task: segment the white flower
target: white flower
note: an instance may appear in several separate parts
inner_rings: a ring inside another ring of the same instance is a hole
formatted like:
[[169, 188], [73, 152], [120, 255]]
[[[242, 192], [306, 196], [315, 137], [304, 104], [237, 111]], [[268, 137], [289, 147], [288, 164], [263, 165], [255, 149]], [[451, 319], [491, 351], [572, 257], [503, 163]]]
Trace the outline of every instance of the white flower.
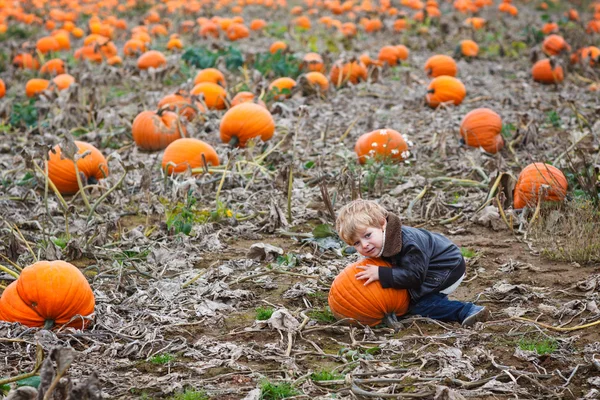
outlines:
[[396, 155], [399, 154], [399, 150], [397, 149], [392, 149], [391, 152], [392, 155]]
[[388, 134], [387, 129], [381, 129], [379, 132], [380, 135], [386, 135]]
[[407, 159], [411, 155], [410, 151], [406, 150], [407, 151], [402, 152], [401, 156], [403, 159]]
[[378, 147], [378, 143], [376, 142], [372, 142], [371, 147]]
[[387, 144], [383, 143], [385, 144], [382, 144], [383, 149], [384, 148], [387, 148]]

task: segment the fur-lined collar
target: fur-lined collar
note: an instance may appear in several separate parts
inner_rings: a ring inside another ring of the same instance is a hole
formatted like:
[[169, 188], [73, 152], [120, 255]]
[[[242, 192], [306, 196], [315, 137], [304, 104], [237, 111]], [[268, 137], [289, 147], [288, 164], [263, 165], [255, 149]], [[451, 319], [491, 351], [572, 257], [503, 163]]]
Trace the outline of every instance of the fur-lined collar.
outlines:
[[384, 241], [384, 245], [381, 257], [390, 257], [400, 253], [402, 249], [402, 229], [401, 231], [402, 224], [399, 217], [392, 213], [388, 213], [386, 226], [385, 230]]

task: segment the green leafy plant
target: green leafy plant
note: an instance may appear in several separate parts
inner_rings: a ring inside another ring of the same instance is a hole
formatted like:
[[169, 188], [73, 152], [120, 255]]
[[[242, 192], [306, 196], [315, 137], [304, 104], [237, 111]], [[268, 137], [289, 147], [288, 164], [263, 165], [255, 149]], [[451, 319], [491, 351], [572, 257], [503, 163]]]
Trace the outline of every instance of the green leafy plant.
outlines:
[[544, 337], [542, 338], [539, 337], [535, 338], [523, 338], [519, 340], [518, 345], [520, 349], [530, 351], [535, 351], [539, 355], [543, 355], [550, 354], [554, 352], [558, 349], [558, 342], [553, 338]]
[[218, 60], [222, 57], [228, 70], [236, 70], [244, 64], [244, 59], [241, 51], [231, 46], [226, 49], [221, 49], [216, 51], [212, 51], [203, 47], [197, 47], [189, 48], [183, 53], [182, 58], [186, 63], [202, 69], [215, 67]]
[[287, 26], [282, 24], [276, 23], [270, 23], [272, 24], [268, 24], [265, 28], [265, 31], [266, 35], [272, 37], [276, 38], [283, 39], [288, 30]]
[[295, 388], [289, 383], [285, 382], [279, 383], [273, 383], [267, 380], [263, 380], [260, 385], [261, 392], [260, 397], [261, 400], [275, 400], [282, 399], [294, 396], [299, 394], [299, 391]]
[[14, 127], [19, 127], [23, 126], [27, 128], [37, 126], [38, 122], [38, 110], [35, 106], [35, 99], [32, 98], [27, 101], [23, 103], [14, 103], [12, 111], [9, 120], [10, 125]]
[[366, 163], [363, 166], [363, 183], [361, 189], [364, 192], [368, 192], [370, 193], [374, 191], [377, 183], [380, 183], [383, 187], [394, 183], [398, 183], [402, 175], [403, 175], [401, 165], [394, 160], [390, 158], [373, 157], [367, 159]]
[[209, 400], [209, 396], [203, 391], [198, 391], [189, 389], [184, 392], [180, 393], [177, 393], [168, 399], [172, 400]]
[[344, 378], [344, 375], [332, 371], [326, 370], [321, 370], [311, 374], [310, 377], [313, 381], [324, 381], [339, 380]]
[[60, 236], [52, 238], [51, 240], [56, 246], [62, 248], [60, 249], [65, 249], [70, 239], [70, 235], [64, 234], [60, 235]]
[[257, 54], [255, 59], [254, 66], [256, 70], [260, 71], [263, 76], [271, 78], [284, 77], [290, 77], [295, 79], [301, 74], [301, 61], [296, 58], [293, 54], [285, 53], [278, 51], [274, 55], [269, 52], [266, 52]]
[[168, 230], [176, 234], [183, 233], [187, 235], [190, 235], [195, 217], [195, 213], [193, 208], [197, 201], [189, 191], [188, 193], [185, 205], [178, 203], [171, 211], [167, 213], [167, 218], [166, 222]]
[[511, 139], [513, 135], [513, 133], [516, 129], [516, 127], [511, 123], [506, 123], [502, 125], [501, 135], [506, 139]]
[[299, 260], [296, 254], [292, 253], [287, 253], [285, 254], [277, 257], [276, 263], [280, 266], [284, 266], [290, 268], [292, 268], [299, 264]]
[[176, 359], [176, 356], [172, 354], [166, 353], [162, 353], [164, 354], [158, 354], [151, 357], [149, 361], [153, 364], [162, 365], [167, 364]]
[[474, 257], [476, 254], [477, 253], [473, 250], [469, 248], [463, 247], [461, 247], [461, 253], [463, 257], [470, 258]]
[[267, 320], [270, 318], [275, 310], [271, 307], [259, 307], [255, 309], [256, 313], [255, 319], [260, 321]]
[[557, 112], [554, 110], [550, 111], [546, 115], [548, 121], [552, 126], [556, 128], [560, 128], [562, 124], [561, 119]]

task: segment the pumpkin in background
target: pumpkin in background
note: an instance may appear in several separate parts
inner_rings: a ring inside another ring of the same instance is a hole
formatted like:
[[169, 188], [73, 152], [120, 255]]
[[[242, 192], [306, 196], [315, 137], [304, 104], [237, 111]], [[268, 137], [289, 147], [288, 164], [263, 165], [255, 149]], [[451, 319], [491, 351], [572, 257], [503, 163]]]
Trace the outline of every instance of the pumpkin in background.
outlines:
[[74, 83], [75, 83], [75, 78], [72, 76], [68, 74], [61, 74], [52, 79], [52, 81], [56, 87], [60, 90], [64, 90], [68, 88]]
[[[61, 149], [58, 144], [49, 152], [48, 169], [48, 177], [53, 183], [61, 194], [73, 194], [79, 191], [75, 167], [74, 163], [71, 159], [61, 158]], [[84, 175], [82, 181], [82, 185], [93, 184], [109, 175], [108, 165], [106, 159], [98, 149], [92, 145], [88, 143], [80, 141], [73, 141], [78, 149], [77, 154], [81, 155], [88, 152], [86, 156], [77, 160], [77, 167], [80, 173]]]
[[229, 40], [234, 41], [249, 37], [250, 33], [249, 29], [243, 24], [239, 23], [233, 23], [226, 29], [226, 35]]
[[402, 45], [399, 45], [395, 46], [398, 53], [398, 59], [404, 61], [408, 59], [410, 52], [408, 48], [406, 46]]
[[278, 52], [279, 51], [284, 52], [286, 51], [288, 47], [286, 43], [282, 41], [276, 41], [271, 45], [269, 50], [271, 54], [274, 54]]
[[380, 50], [378, 54], [378, 60], [391, 66], [397, 65], [399, 56], [399, 50], [394, 46], [383, 46]]
[[22, 53], [16, 55], [13, 59], [12, 63], [15, 67], [25, 69], [32, 69], [36, 70], [40, 68], [39, 61], [30, 54], [28, 53]]
[[466, 94], [466, 90], [461, 81], [453, 77], [447, 76], [439, 76], [432, 80], [428, 87], [426, 99], [430, 107], [434, 108], [438, 107], [441, 103], [451, 102], [455, 105], [461, 104]]
[[160, 52], [155, 50], [150, 50], [141, 55], [137, 60], [137, 64], [138, 68], [144, 70], [150, 68], [159, 68], [167, 63], [166, 57]]
[[566, 42], [562, 36], [555, 34], [551, 34], [545, 38], [542, 44], [542, 49], [545, 54], [549, 56], [555, 56], [560, 54], [564, 51], [570, 51], [571, 49], [567, 42]]
[[408, 311], [410, 299], [407, 289], [382, 288], [380, 282], [376, 281], [365, 286], [364, 281], [356, 279], [355, 275], [363, 270], [357, 267], [372, 264], [391, 268], [390, 264], [380, 259], [366, 258], [348, 266], [340, 272], [333, 282], [329, 292], [328, 301], [331, 310], [336, 319], [350, 318], [354, 320], [348, 323], [354, 323], [358, 322], [364, 325], [374, 326], [379, 324], [383, 321], [395, 320], [395, 317], [403, 315]]
[[203, 167], [202, 157], [203, 154], [208, 166], [219, 166], [219, 159], [217, 154], [213, 147], [207, 143], [198, 139], [192, 138], [182, 138], [174, 141], [167, 146], [163, 155], [162, 162], [162, 168], [167, 170], [167, 174], [186, 172], [188, 168], [192, 169], [196, 168]]
[[287, 98], [291, 97], [292, 91], [296, 86], [296, 82], [294, 79], [287, 77], [282, 77], [274, 80], [268, 87], [268, 92], [272, 93], [274, 96], [273, 98], [276, 100], [283, 100]]
[[254, 93], [249, 92], [245, 91], [241, 91], [243, 92], [238, 92], [233, 98], [231, 102], [231, 107], [233, 107], [246, 102], [252, 102], [257, 104], [265, 108], [267, 108], [265, 103], [260, 99], [257, 98]]
[[36, 44], [36, 48], [41, 54], [46, 54], [50, 52], [54, 52], [60, 50], [60, 45], [56, 38], [52, 36], [47, 36], [39, 39]]
[[45, 74], [57, 75], [62, 74], [65, 72], [65, 64], [63, 60], [56, 58], [58, 59], [52, 59], [43, 64], [40, 70], [40, 73]]
[[313, 52], [311, 53], [307, 53], [303, 58], [303, 68], [309, 71], [314, 72], [324, 72], [324, 63], [322, 57], [318, 54]]
[[533, 66], [531, 71], [533, 79], [538, 82], [545, 84], [553, 84], [562, 82], [564, 79], [564, 75], [562, 67], [554, 62], [554, 60], [548, 59], [544, 59], [536, 62]]
[[158, 109], [163, 109], [174, 112], [190, 121], [192, 121], [196, 116], [198, 111], [202, 113], [206, 111], [203, 105], [199, 103], [192, 104], [192, 102], [190, 98], [179, 92], [165, 96], [158, 102]]
[[206, 68], [199, 71], [194, 79], [194, 86], [200, 83], [207, 82], [213, 83], [221, 86], [225, 89], [227, 86], [226, 81], [223, 73], [215, 68]]
[[32, 97], [48, 89], [50, 84], [50, 81], [43, 79], [35, 78], [29, 80], [26, 84], [25, 88], [26, 96], [28, 97]]
[[261, 30], [267, 26], [267, 22], [265, 20], [261, 19], [255, 19], [251, 21], [250, 25], [250, 29], [254, 31], [258, 31]]
[[220, 136], [222, 141], [233, 146], [245, 147], [248, 140], [258, 137], [264, 141], [269, 140], [273, 135], [275, 131], [275, 123], [271, 114], [267, 109], [257, 104], [250, 102], [244, 102], [228, 110], [221, 120], [220, 127]]
[[457, 70], [457, 66], [455, 61], [452, 57], [445, 55], [434, 55], [427, 60], [425, 64], [424, 69], [428, 76], [428, 77], [433, 78], [444, 75], [453, 77], [456, 76]]
[[0, 98], [3, 98], [5, 96], [6, 92], [6, 87], [4, 82], [1, 78], [0, 80]]
[[[94, 312], [95, 300], [91, 287], [83, 274], [72, 264], [62, 261], [39, 261], [23, 269], [18, 279], [10, 284], [4, 291], [0, 300], [0, 320], [11, 322], [18, 322], [29, 327], [43, 327], [48, 330], [55, 326], [62, 326], [78, 315], [86, 317]], [[82, 329], [88, 322], [76, 317], [68, 326]]]
[[[566, 195], [568, 186], [566, 178], [562, 172], [557, 168], [551, 165], [543, 163], [534, 163], [529, 165], [521, 171], [514, 190], [513, 203], [514, 209], [520, 209], [527, 206], [534, 207], [537, 205], [541, 191], [543, 194], [542, 201], [562, 201]], [[543, 185], [548, 187], [542, 189]]]
[[331, 83], [337, 87], [341, 86], [348, 82], [355, 84], [361, 81], [366, 81], [368, 76], [366, 66], [360, 61], [356, 60], [344, 63], [341, 61], [336, 62], [332, 67], [329, 78]]
[[485, 108], [479, 108], [472, 111], [465, 115], [460, 126], [460, 134], [468, 146], [483, 148], [487, 153], [496, 153], [504, 147], [504, 141], [501, 134], [502, 128], [502, 120], [500, 116], [492, 110]]
[[360, 136], [355, 145], [355, 151], [361, 164], [363, 164], [370, 158], [388, 160], [401, 161], [409, 156], [408, 145], [402, 135], [397, 131], [390, 129], [379, 129]]
[[195, 85], [191, 92], [192, 95], [202, 95], [203, 103], [210, 109], [221, 110], [227, 108], [227, 94], [226, 90], [222, 87], [215, 83], [209, 82], [202, 82], [196, 85]]
[[477, 57], [479, 51], [479, 47], [475, 41], [471, 40], [462, 40], [459, 45], [460, 50], [460, 54], [465, 57], [470, 58]]
[[166, 46], [168, 50], [174, 51], [183, 49], [183, 44], [178, 34], [172, 34]]
[[172, 142], [180, 138], [188, 136], [185, 128], [181, 123], [177, 114], [173, 112], [162, 109], [157, 111], [144, 111], [137, 115], [132, 124], [132, 135], [136, 144], [140, 149], [150, 151], [161, 150], [165, 148]]
[[125, 56], [133, 57], [143, 53], [146, 51], [146, 43], [139, 39], [131, 39], [124, 43], [123, 51]]
[[319, 72], [312, 71], [314, 72], [309, 72], [300, 76], [298, 79], [299, 84], [302, 89], [303, 95], [307, 96], [318, 92], [322, 94], [327, 92], [329, 88], [329, 82], [326, 76]]

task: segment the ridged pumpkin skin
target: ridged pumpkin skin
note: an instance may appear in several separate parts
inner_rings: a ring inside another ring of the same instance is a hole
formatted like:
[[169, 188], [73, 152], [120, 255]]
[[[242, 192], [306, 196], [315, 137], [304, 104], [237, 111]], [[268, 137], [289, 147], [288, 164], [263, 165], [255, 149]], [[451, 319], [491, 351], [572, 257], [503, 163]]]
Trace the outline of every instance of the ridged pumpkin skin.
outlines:
[[553, 62], [549, 59], [544, 59], [536, 62], [533, 66], [531, 71], [534, 81], [539, 82], [545, 84], [553, 84], [562, 82], [564, 79], [564, 73], [562, 67], [559, 65], [553, 65]]
[[466, 90], [462, 82], [454, 77], [446, 76], [440, 76], [436, 78], [429, 84], [426, 98], [430, 107], [434, 108], [438, 107], [441, 103], [447, 102], [451, 102], [455, 105], [461, 104], [466, 94]]
[[334, 280], [330, 289], [328, 300], [329, 306], [333, 314], [337, 319], [352, 318], [362, 324], [372, 326], [380, 324], [386, 315], [393, 314], [400, 316], [408, 311], [410, 298], [407, 290], [403, 289], [382, 288], [380, 282], [376, 281], [364, 287], [364, 281], [356, 279], [355, 275], [362, 270], [357, 267], [369, 264], [390, 267], [390, 264], [380, 259], [367, 258], [347, 266]]
[[500, 116], [492, 110], [485, 108], [479, 108], [472, 111], [465, 115], [461, 123], [460, 129], [460, 133], [465, 142], [469, 146], [483, 148], [486, 152], [494, 154], [501, 150], [504, 146], [504, 141], [501, 134], [502, 128], [502, 120]]
[[[49, 152], [48, 169], [48, 177], [55, 185], [61, 194], [75, 194], [79, 189], [75, 168], [73, 161], [68, 159], [61, 159], [61, 149], [58, 144]], [[77, 161], [77, 166], [80, 172], [86, 176], [81, 179], [84, 186], [88, 180], [101, 180], [109, 175], [108, 165], [106, 159], [99, 150], [92, 145], [88, 143], [80, 141], [73, 141], [78, 149], [78, 154], [82, 154], [89, 150], [89, 154]]]
[[165, 149], [169, 144], [178, 139], [187, 136], [187, 132], [185, 128], [179, 121], [179, 117], [176, 113], [169, 111], [161, 110], [157, 112], [153, 111], [142, 111], [134, 120], [132, 126], [132, 136], [137, 146], [142, 150], [153, 151]]
[[194, 138], [184, 138], [173, 141], [165, 150], [162, 161], [162, 168], [165, 169], [170, 162], [177, 166], [168, 165], [167, 174], [184, 172], [189, 168], [194, 168], [203, 167], [202, 158], [203, 153], [208, 166], [218, 166], [219, 162], [218, 155], [212, 146], [205, 142]]
[[[11, 322], [18, 322], [29, 327], [44, 327], [61, 326], [67, 323], [76, 315], [87, 316], [94, 312], [95, 298], [90, 286], [83, 274], [73, 265], [63, 261], [39, 261], [23, 269], [18, 279], [7, 287], [0, 298], [0, 320]], [[84, 324], [81, 319], [76, 319], [67, 326], [82, 328]]]
[[271, 114], [268, 110], [260, 105], [250, 102], [244, 102], [228, 110], [223, 117], [220, 124], [220, 134], [221, 140], [234, 146], [245, 147], [247, 141], [258, 136], [264, 141], [269, 140], [273, 135], [275, 131], [275, 123]]
[[534, 163], [529, 165], [521, 171], [514, 190], [513, 203], [514, 209], [520, 209], [526, 206], [535, 207], [538, 201], [541, 186], [546, 185], [550, 187], [546, 189], [543, 201], [562, 201], [566, 195], [568, 184], [565, 176], [559, 169], [551, 165], [543, 163]]
[[227, 94], [226, 90], [222, 87], [215, 83], [209, 82], [202, 82], [194, 86], [190, 93], [193, 95], [202, 95], [204, 102], [209, 109], [221, 110], [226, 108], [226, 104]]
[[361, 135], [357, 141], [355, 147], [355, 151], [361, 164], [365, 163], [369, 157], [388, 159], [398, 161], [402, 161], [406, 156], [408, 150], [408, 146], [402, 135], [397, 131], [390, 129], [379, 129], [374, 131]]
[[433, 78], [444, 75], [448, 76], [455, 77], [457, 72], [457, 66], [455, 61], [452, 57], [445, 55], [434, 55], [427, 60], [425, 64], [424, 69], [428, 76], [428, 77]]
[[151, 50], [146, 52], [139, 57], [137, 61], [137, 65], [139, 69], [143, 69], [144, 70], [150, 68], [150, 67], [155, 68], [159, 68], [167, 63], [165, 56], [160, 52], [155, 50]]
[[199, 71], [196, 76], [194, 80], [194, 85], [205, 82], [210, 82], [226, 88], [227, 86], [225, 78], [222, 72], [217, 69], [213, 68], [206, 68]]

